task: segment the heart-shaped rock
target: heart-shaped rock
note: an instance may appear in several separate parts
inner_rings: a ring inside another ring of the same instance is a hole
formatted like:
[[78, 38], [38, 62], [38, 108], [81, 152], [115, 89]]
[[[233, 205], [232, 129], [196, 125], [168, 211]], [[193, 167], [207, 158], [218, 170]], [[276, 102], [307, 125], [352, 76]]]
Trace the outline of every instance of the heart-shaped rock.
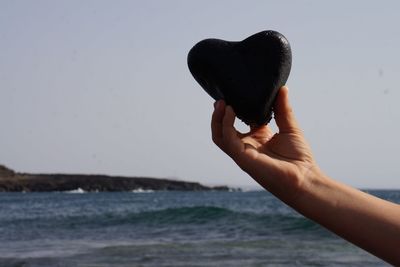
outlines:
[[190, 51], [188, 55], [188, 65], [191, 72], [196, 80], [210, 96], [217, 100], [224, 99], [228, 105], [232, 106], [238, 118], [239, 118], [247, 124], [253, 126], [259, 126], [268, 123], [272, 116], [272, 107], [277, 93], [280, 87], [285, 85], [289, 75], [292, 61], [290, 44], [283, 35], [275, 31], [262, 31], [238, 42], [233, 42], [217, 39], [205, 39], [196, 44]]

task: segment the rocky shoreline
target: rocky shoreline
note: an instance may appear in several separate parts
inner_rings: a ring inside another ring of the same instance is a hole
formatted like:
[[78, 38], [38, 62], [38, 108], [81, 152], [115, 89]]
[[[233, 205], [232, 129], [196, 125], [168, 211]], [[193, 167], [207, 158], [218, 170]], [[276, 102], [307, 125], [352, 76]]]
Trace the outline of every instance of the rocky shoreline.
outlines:
[[129, 177], [119, 176], [97, 175], [73, 174], [40, 174], [18, 173], [0, 164], [0, 192], [41, 192], [64, 191], [70, 191], [79, 189], [88, 192], [107, 192], [151, 190], [154, 191], [210, 191], [214, 190], [219, 191], [229, 191], [233, 189], [226, 186], [222, 186], [212, 187], [203, 185], [199, 183], [156, 178], [140, 177]]

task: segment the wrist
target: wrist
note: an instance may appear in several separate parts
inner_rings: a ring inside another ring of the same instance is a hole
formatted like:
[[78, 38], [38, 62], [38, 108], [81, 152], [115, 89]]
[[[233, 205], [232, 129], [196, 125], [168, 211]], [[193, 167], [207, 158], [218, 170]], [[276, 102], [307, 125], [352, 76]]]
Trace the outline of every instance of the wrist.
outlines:
[[316, 189], [316, 184], [323, 183], [326, 177], [319, 168], [316, 164], [311, 164], [307, 166], [303, 165], [297, 165], [297, 168], [293, 168], [291, 172], [289, 172], [284, 176], [280, 179], [267, 179], [269, 178], [261, 179], [259, 182], [262, 186], [277, 197], [288, 205], [293, 207], [298, 206], [298, 204], [308, 198], [313, 193], [312, 191]]
[[329, 182], [330, 180], [328, 176], [324, 174], [322, 170], [318, 166], [317, 164], [313, 164], [304, 171], [302, 171], [297, 179], [297, 184], [294, 196], [293, 201], [290, 205], [298, 205], [304, 202], [308, 202], [310, 196], [315, 194], [323, 188], [329, 187]]
[[337, 194], [338, 190], [340, 190], [340, 184], [336, 182], [330, 178], [316, 165], [307, 171], [302, 178], [295, 201], [289, 205], [307, 217], [313, 219], [317, 213], [323, 214], [332, 208], [336, 207], [338, 203]]

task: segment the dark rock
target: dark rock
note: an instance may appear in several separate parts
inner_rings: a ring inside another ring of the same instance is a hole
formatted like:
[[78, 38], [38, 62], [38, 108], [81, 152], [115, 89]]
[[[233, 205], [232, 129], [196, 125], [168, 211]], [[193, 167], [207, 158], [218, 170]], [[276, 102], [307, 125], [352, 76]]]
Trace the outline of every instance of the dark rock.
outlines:
[[268, 123], [272, 116], [272, 108], [277, 92], [286, 82], [290, 73], [292, 58], [290, 45], [286, 38], [281, 34], [275, 31], [264, 31], [253, 35], [239, 42], [233, 42], [217, 39], [207, 39], [199, 42], [191, 49], [188, 55], [188, 65], [191, 72], [196, 80], [210, 96], [217, 100], [224, 99], [228, 105], [232, 106], [237, 116], [248, 125], [262, 125]]
[[13, 177], [15, 174], [16, 173], [12, 170], [3, 165], [0, 165], [0, 177]]
[[1, 165], [0, 172], [0, 192], [39, 192], [62, 191], [68, 191], [75, 190], [79, 188], [87, 192], [118, 191], [148, 190], [161, 191], [159, 190], [193, 191], [207, 191], [211, 190], [226, 191], [230, 190], [227, 186], [211, 187], [205, 186], [195, 182], [190, 182], [164, 179], [141, 177], [126, 177], [118, 176], [96, 175], [64, 174], [39, 174], [17, 173]]

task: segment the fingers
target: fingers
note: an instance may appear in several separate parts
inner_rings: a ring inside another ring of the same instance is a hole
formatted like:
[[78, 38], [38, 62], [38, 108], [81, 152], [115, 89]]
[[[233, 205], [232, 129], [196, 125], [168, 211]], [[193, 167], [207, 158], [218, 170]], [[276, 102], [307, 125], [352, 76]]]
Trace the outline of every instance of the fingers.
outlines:
[[270, 127], [268, 125], [264, 125], [256, 128], [251, 128], [250, 132], [247, 133], [240, 136], [243, 138], [243, 142], [245, 142], [245, 144], [248, 137], [250, 140], [255, 139], [260, 144], [258, 145], [262, 145], [269, 141], [272, 138], [274, 134]]
[[224, 150], [227, 153], [232, 157], [235, 158], [236, 155], [243, 150], [244, 146], [242, 141], [241, 140], [238, 135], [238, 133], [234, 127], [235, 115], [235, 114], [231, 106], [227, 106], [225, 110], [225, 114], [223, 120], [222, 126], [222, 131]]
[[225, 102], [222, 100], [220, 100], [214, 103], [214, 111], [212, 115], [211, 125], [212, 135], [212, 139], [214, 143], [218, 146], [220, 146], [222, 141], [222, 123], [225, 112]]
[[215, 144], [219, 147], [226, 153], [233, 158], [245, 147], [241, 141], [235, 128], [234, 129], [235, 114], [231, 106], [226, 106], [223, 101], [218, 101], [215, 106], [214, 112], [212, 116], [212, 121], [211, 125], [212, 133], [212, 138]]
[[288, 90], [287, 86], [283, 86], [279, 91], [277, 97], [275, 101], [274, 110], [275, 120], [278, 127], [280, 133], [288, 133], [298, 131], [299, 127], [294, 115], [292, 108], [289, 103]]

